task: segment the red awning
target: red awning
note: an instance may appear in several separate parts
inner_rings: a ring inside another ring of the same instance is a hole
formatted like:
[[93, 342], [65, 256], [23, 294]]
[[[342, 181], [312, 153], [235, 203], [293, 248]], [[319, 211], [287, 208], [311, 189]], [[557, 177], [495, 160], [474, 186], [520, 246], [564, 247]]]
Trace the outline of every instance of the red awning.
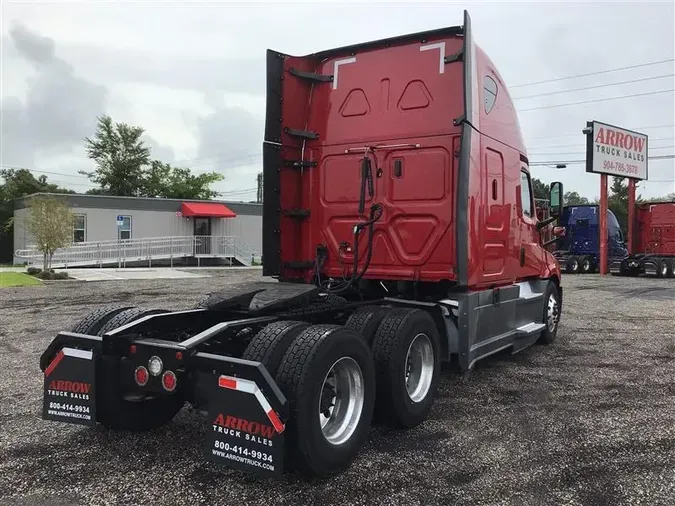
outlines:
[[182, 216], [187, 217], [195, 216], [202, 217], [211, 217], [232, 218], [236, 217], [236, 213], [235, 213], [224, 205], [219, 203], [189, 202], [183, 202], [181, 205]]

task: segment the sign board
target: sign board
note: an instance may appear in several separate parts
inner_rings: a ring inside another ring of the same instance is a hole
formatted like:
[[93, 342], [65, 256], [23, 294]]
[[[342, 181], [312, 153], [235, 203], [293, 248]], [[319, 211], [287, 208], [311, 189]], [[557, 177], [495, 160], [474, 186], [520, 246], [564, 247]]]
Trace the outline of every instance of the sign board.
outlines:
[[648, 179], [648, 136], [640, 133], [596, 121], [587, 122], [587, 144], [586, 167], [587, 172], [644, 180]]
[[209, 426], [204, 447], [204, 456], [208, 461], [236, 469], [263, 475], [280, 477], [283, 472], [283, 450], [284, 436], [276, 431], [257, 397], [254, 393], [217, 387], [218, 375], [206, 374], [209, 394]]
[[118, 227], [122, 227], [124, 223], [123, 218], [123, 216], [119, 215], [116, 217], [117, 225]]
[[91, 426], [96, 423], [95, 380], [95, 363], [93, 352], [65, 347], [57, 354], [45, 371], [43, 393], [43, 419]]

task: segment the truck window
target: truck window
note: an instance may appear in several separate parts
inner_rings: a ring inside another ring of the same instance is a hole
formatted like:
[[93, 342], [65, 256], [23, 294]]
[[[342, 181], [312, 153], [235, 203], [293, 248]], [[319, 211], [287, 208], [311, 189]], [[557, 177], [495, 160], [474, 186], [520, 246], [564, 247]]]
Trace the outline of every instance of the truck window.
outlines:
[[530, 176], [528, 172], [524, 170], [521, 170], [521, 176], [520, 180], [521, 184], [521, 199], [523, 211], [523, 214], [529, 217], [533, 217], [532, 208], [533, 208], [532, 201], [532, 194], [531, 189]]
[[496, 101], [497, 95], [497, 85], [495, 81], [489, 76], [485, 76], [484, 81], [484, 101], [485, 111], [488, 115], [493, 108]]

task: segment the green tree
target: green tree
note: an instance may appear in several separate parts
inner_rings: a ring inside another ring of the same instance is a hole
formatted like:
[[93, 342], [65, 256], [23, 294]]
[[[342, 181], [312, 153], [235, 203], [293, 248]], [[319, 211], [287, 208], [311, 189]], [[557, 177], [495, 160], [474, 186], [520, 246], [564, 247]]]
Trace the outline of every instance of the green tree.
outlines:
[[627, 182], [624, 181], [624, 178], [614, 177], [612, 179], [612, 183], [609, 189], [610, 192], [608, 196], [608, 207], [616, 217], [624, 236], [627, 234], [628, 212], [628, 187]]
[[548, 200], [550, 191], [549, 185], [536, 178], [532, 178], [531, 182], [532, 182], [533, 191], [535, 199], [544, 199]]
[[218, 192], [211, 190], [210, 186], [214, 183], [222, 180], [223, 176], [216, 172], [194, 174], [187, 168], [175, 167], [157, 160], [152, 160], [150, 148], [146, 146], [141, 138], [145, 132], [143, 128], [122, 123], [116, 123], [108, 116], [98, 117], [97, 129], [93, 139], [85, 138], [88, 156], [97, 164], [94, 172], [80, 171], [100, 187], [89, 190], [86, 194], [190, 199], [210, 199], [217, 196]]
[[644, 199], [640, 198], [636, 199], [637, 201], [642, 202], [648, 203], [671, 202], [675, 202], [675, 193], [669, 193], [667, 194], [659, 197], [655, 197]]
[[150, 149], [146, 146], [141, 138], [144, 133], [143, 128], [122, 123], [114, 123], [110, 116], [103, 116], [98, 118], [98, 125], [93, 139], [85, 138], [87, 155], [97, 164], [94, 172], [79, 171], [88, 177], [91, 181], [99, 186], [104, 194], [120, 196], [141, 196], [144, 185], [144, 167], [150, 164]]
[[47, 271], [51, 269], [53, 254], [59, 248], [65, 247], [72, 242], [73, 218], [72, 212], [66, 202], [50, 197], [41, 196], [29, 199], [29, 212], [25, 221], [25, 227], [34, 237], [37, 249], [43, 253], [43, 270]]
[[14, 211], [14, 200], [29, 195], [37, 193], [75, 193], [71, 190], [67, 190], [47, 181], [46, 175], [41, 175], [36, 178], [29, 169], [13, 169], [0, 169], [0, 177], [2, 181], [0, 187], [0, 260], [4, 262], [11, 261], [13, 253], [13, 239], [14, 235], [12, 218]]
[[190, 169], [175, 167], [157, 160], [153, 160], [144, 177], [144, 186], [143, 191], [145, 196], [182, 199], [197, 199], [208, 200], [219, 195], [219, 193], [210, 189], [212, 184], [223, 180], [223, 175], [215, 172], [192, 174]]
[[578, 192], [569, 191], [564, 193], [564, 201], [565, 205], [588, 205], [589, 201], [586, 197], [580, 196]]

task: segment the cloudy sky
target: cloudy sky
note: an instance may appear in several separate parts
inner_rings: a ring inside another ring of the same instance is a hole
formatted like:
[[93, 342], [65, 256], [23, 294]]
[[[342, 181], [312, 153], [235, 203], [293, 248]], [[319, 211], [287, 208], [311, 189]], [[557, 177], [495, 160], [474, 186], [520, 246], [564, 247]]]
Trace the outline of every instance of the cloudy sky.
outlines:
[[[76, 171], [92, 167], [84, 152], [82, 138], [93, 134], [97, 114], [110, 114], [114, 120], [144, 126], [154, 157], [202, 171], [218, 170], [227, 178], [217, 188], [232, 200], [255, 198], [255, 175], [260, 169], [264, 114], [265, 52], [268, 47], [290, 54], [302, 54], [337, 46], [461, 23], [463, 8], [469, 8], [477, 43], [492, 57], [516, 100], [531, 162], [583, 159], [585, 120], [596, 119], [649, 134], [651, 156], [675, 154], [675, 8], [672, 0], [660, 2], [520, 3], [385, 2], [339, 3], [211, 2], [105, 2], [93, 0], [74, 2], [19, 2], [2, 0], [1, 148], [0, 165], [30, 168], [73, 190], [85, 191], [91, 185]], [[598, 196], [599, 177], [585, 174], [582, 164], [574, 164], [563, 170], [533, 166], [533, 175], [545, 181], [562, 180], [566, 187], [590, 198]], [[675, 159], [650, 161], [649, 180], [639, 188], [644, 197], [675, 192]], [[530, 83], [665, 60], [669, 61], [614, 72], [525, 86]], [[576, 105], [549, 106], [666, 90], [670, 92]], [[571, 92], [576, 89], [636, 80], [641, 81]]]

